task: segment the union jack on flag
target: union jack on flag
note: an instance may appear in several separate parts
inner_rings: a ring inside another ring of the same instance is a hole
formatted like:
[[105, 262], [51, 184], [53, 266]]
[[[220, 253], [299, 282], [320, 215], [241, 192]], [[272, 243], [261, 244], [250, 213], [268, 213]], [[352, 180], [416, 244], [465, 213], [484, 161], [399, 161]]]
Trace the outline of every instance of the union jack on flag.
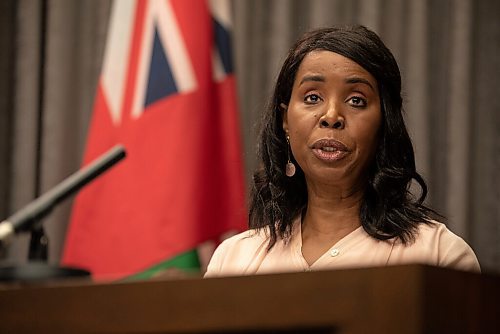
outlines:
[[84, 164], [91, 161], [118, 142], [127, 148], [127, 159], [81, 192], [75, 201], [63, 256], [63, 264], [86, 268], [99, 278], [117, 278], [141, 272], [192, 250], [203, 241], [215, 239], [228, 230], [242, 230], [246, 226], [241, 150], [235, 84], [231, 59], [230, 10], [228, 1], [182, 0], [120, 0], [113, 3], [102, 69], [96, 95], [93, 116], [89, 132]]

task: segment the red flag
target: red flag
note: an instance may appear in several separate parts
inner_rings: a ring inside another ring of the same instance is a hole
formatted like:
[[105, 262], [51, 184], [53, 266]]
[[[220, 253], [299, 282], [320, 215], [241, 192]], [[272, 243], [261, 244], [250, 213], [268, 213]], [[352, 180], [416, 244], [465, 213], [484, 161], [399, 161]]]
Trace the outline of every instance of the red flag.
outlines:
[[111, 15], [102, 72], [100, 77], [84, 160], [84, 164], [92, 160], [118, 142], [126, 147], [128, 158], [80, 192], [74, 205], [62, 262], [67, 265], [88, 268], [96, 278], [122, 277], [142, 270], [195, 248], [201, 242], [216, 238], [228, 230], [241, 230], [245, 227], [246, 215], [235, 83], [230, 59], [229, 12], [214, 1], [208, 2], [197, 0], [141, 0], [137, 1], [115, 1]]

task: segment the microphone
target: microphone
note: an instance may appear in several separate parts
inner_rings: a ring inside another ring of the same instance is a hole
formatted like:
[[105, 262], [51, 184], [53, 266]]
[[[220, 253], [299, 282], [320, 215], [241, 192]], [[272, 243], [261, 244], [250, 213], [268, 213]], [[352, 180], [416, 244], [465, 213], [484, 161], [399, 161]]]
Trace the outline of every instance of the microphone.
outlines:
[[0, 223], [0, 244], [7, 244], [10, 239], [15, 233], [30, 230], [35, 223], [45, 216], [59, 203], [74, 193], [125, 157], [126, 151], [122, 145], [116, 145], [111, 149], [92, 162], [92, 163], [71, 175], [56, 186], [39, 197]]

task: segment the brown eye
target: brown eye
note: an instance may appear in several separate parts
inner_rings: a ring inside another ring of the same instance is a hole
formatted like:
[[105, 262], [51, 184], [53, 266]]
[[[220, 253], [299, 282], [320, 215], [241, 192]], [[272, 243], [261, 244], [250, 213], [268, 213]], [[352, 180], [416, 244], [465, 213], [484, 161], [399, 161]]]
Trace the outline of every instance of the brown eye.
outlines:
[[367, 101], [363, 98], [358, 96], [354, 96], [350, 98], [347, 101], [350, 105], [356, 108], [362, 108], [367, 106]]
[[304, 101], [305, 103], [310, 104], [315, 104], [321, 101], [321, 98], [316, 94], [309, 94], [305, 96]]

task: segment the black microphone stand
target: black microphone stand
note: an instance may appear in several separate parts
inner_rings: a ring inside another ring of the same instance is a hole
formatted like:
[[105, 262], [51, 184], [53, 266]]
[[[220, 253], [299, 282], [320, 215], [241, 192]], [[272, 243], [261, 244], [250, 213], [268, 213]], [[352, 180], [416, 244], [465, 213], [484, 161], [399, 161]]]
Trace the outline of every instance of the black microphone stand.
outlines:
[[31, 237], [29, 247], [28, 261], [41, 261], [45, 262], [48, 261], [48, 243], [49, 241], [44, 229], [43, 226], [35, 227], [31, 232]]
[[0, 224], [0, 251], [4, 251], [12, 235], [24, 231], [31, 231], [31, 236], [29, 252], [29, 262], [24, 265], [17, 265], [0, 267], [0, 282], [21, 282], [25, 283], [45, 281], [71, 277], [90, 278], [90, 272], [79, 268], [54, 266], [47, 264], [48, 254], [48, 240], [40, 220], [45, 216], [59, 203], [80, 189], [126, 156], [125, 150], [121, 145], [117, 145], [86, 167], [75, 173], [53, 188], [8, 218]]
[[44, 231], [44, 227], [40, 225], [32, 230], [30, 241], [28, 259], [28, 264], [20, 264], [0, 267], [0, 282], [12, 282], [33, 283], [72, 277], [89, 278], [91, 273], [87, 270], [70, 267], [61, 267], [47, 264], [48, 258], [48, 239]]

